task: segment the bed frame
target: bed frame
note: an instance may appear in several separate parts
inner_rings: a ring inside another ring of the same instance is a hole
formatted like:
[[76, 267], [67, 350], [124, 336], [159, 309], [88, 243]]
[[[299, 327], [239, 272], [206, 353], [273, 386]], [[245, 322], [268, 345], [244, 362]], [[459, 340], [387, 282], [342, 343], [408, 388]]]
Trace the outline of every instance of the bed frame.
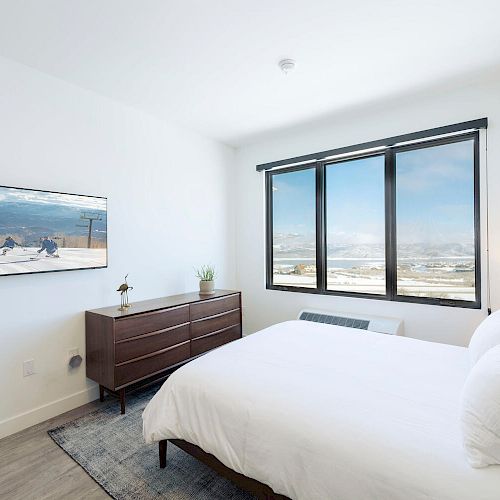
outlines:
[[167, 442], [169, 441], [173, 444], [211, 468], [220, 475], [230, 480], [240, 488], [253, 494], [260, 500], [290, 500], [289, 498], [276, 493], [268, 486], [252, 478], [246, 476], [231, 469], [218, 460], [214, 455], [207, 453], [197, 446], [184, 440], [176, 439], [164, 440], [159, 442], [159, 452], [160, 468], [165, 468], [167, 461]]

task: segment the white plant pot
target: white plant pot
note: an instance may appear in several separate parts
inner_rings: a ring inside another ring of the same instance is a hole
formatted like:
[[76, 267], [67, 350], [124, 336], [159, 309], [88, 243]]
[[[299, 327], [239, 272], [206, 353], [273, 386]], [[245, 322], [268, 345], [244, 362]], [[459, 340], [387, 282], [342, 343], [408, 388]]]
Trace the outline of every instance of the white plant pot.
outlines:
[[200, 295], [210, 295], [215, 293], [214, 290], [214, 281], [200, 281], [199, 283], [200, 291]]

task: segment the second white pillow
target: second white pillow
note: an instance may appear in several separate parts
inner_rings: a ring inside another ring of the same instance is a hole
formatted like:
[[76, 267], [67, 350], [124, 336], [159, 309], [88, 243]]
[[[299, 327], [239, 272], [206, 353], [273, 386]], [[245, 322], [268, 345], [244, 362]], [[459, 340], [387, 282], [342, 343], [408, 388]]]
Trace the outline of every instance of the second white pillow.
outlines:
[[472, 467], [484, 467], [495, 464], [500, 464], [500, 345], [497, 345], [486, 352], [472, 369], [467, 378], [463, 388], [461, 404], [461, 422], [464, 445], [468, 461]]
[[476, 329], [469, 343], [469, 355], [471, 360], [471, 364], [474, 365], [482, 356], [486, 352], [491, 348], [497, 345], [500, 345], [500, 310], [490, 315], [482, 321]]

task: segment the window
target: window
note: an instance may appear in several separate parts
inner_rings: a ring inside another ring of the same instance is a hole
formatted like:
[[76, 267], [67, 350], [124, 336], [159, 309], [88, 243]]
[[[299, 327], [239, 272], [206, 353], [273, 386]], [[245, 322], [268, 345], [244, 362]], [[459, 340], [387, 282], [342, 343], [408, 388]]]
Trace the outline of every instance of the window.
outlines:
[[317, 284], [316, 271], [316, 168], [311, 168], [277, 174], [272, 176], [272, 190], [273, 232], [272, 236], [273, 264], [273, 282], [276, 285], [308, 287], [316, 288]]
[[370, 293], [385, 295], [386, 286], [385, 249], [385, 205], [384, 182], [384, 156], [377, 156], [329, 164], [325, 166], [326, 190], [327, 284], [327, 290]]
[[396, 153], [396, 213], [397, 255], [397, 295], [414, 296], [470, 301], [475, 302], [475, 243], [474, 220], [474, 139], [403, 151]]
[[461, 134], [408, 144], [384, 147], [371, 154], [352, 153], [348, 159], [322, 160], [266, 172], [267, 214], [267, 287], [273, 289], [340, 295], [477, 308], [480, 304], [478, 131], [469, 131]]

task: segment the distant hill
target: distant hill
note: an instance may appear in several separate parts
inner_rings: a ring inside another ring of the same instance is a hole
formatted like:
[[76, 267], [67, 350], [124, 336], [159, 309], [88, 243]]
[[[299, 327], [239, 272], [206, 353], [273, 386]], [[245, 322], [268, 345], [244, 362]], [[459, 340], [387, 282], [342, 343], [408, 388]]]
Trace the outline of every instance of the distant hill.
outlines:
[[[468, 243], [456, 242], [443, 244], [437, 243], [430, 244], [426, 243], [398, 244], [398, 258], [402, 259], [421, 258], [445, 258], [474, 257], [474, 243]], [[314, 258], [316, 250], [314, 242], [308, 237], [296, 234], [276, 234], [273, 243], [274, 258]], [[330, 244], [326, 245], [328, 258], [336, 258], [383, 259], [385, 255], [385, 246], [381, 244]]]

